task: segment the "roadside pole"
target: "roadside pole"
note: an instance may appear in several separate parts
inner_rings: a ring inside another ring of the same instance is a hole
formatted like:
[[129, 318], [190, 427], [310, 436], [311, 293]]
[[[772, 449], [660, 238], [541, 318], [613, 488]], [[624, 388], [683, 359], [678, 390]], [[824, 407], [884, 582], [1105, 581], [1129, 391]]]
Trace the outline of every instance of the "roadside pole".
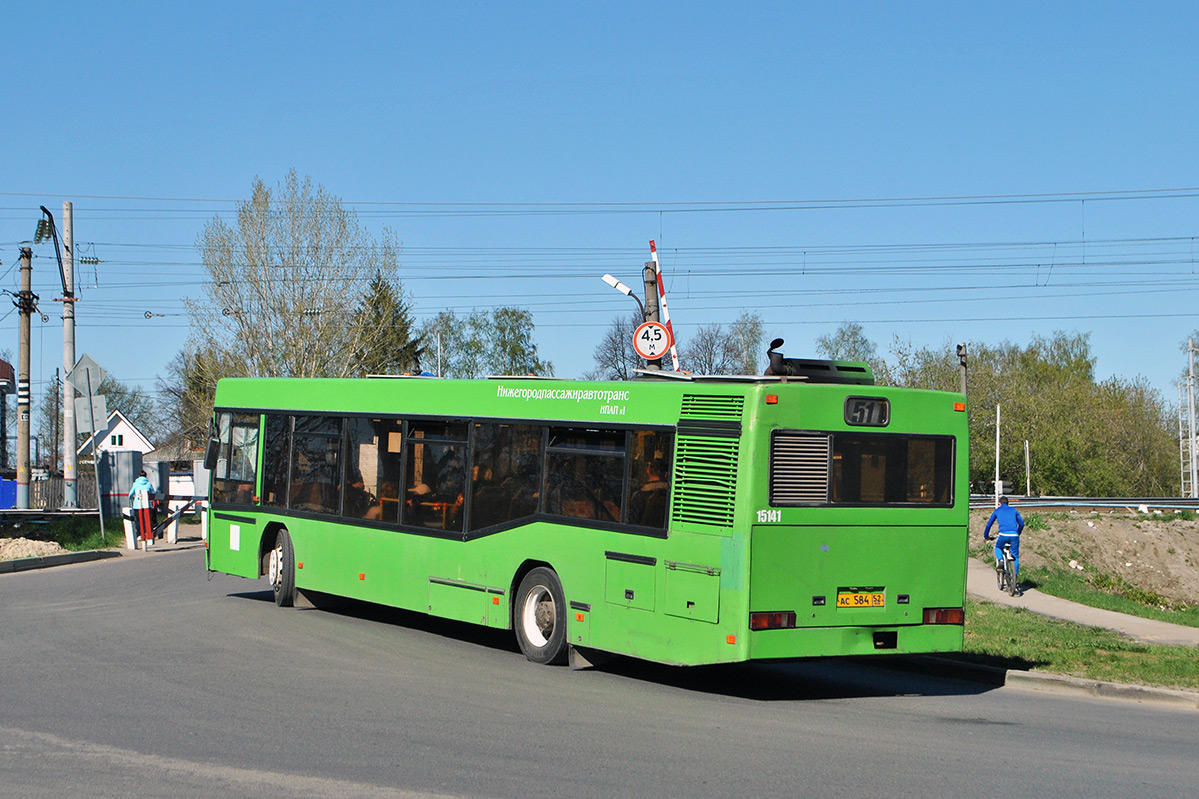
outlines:
[[78, 459], [76, 450], [77, 434], [77, 424], [75, 414], [75, 386], [68, 377], [76, 362], [75, 349], [75, 300], [73, 290], [73, 207], [71, 202], [63, 201], [64, 236], [66, 252], [62, 260], [63, 300], [63, 354], [64, 374], [68, 375], [62, 386], [63, 430], [63, 465], [64, 507], [70, 508], [77, 507], [77, 481]]
[[995, 426], [996, 430], [995, 445], [995, 478], [994, 489], [995, 493], [994, 498], [995, 506], [998, 507], [1001, 493], [1000, 474], [1000, 431], [1001, 405], [997, 403], [996, 410], [996, 421]]
[[[648, 322], [660, 322], [659, 309], [657, 275], [654, 261], [644, 263], [643, 279], [645, 290], [644, 320]], [[662, 370], [662, 360], [661, 358], [647, 362], [647, 370]]]
[[19, 312], [19, 362], [17, 380], [17, 407], [18, 411], [17, 430], [17, 509], [30, 509], [29, 487], [30, 475], [30, 318], [37, 298], [31, 291], [32, 249], [24, 246], [20, 250], [20, 274], [21, 288], [16, 301]]
[[960, 391], [963, 395], [967, 394], [967, 373], [968, 369], [966, 344], [964, 342], [956, 344], [956, 353], [959, 359], [960, 377]]
[[1030, 445], [1028, 440], [1025, 440], [1024, 444], [1026, 468], [1026, 497], [1030, 497], [1031, 495], [1030, 461]]
[[1195, 388], [1194, 357], [1195, 348], [1193, 338], [1188, 337], [1188, 355], [1189, 359], [1188, 378], [1189, 433], [1188, 442], [1190, 483], [1190, 497], [1199, 497], [1199, 462], [1197, 460], [1196, 433]]
[[100, 465], [99, 433], [95, 420], [93, 397], [93, 388], [91, 384], [91, 370], [84, 370], [87, 377], [87, 393], [92, 435], [92, 450], [94, 469], [94, 475], [97, 499], [97, 508], [102, 540], [106, 545], [106, 537], [104, 524], [103, 501], [100, 491], [99, 471]]

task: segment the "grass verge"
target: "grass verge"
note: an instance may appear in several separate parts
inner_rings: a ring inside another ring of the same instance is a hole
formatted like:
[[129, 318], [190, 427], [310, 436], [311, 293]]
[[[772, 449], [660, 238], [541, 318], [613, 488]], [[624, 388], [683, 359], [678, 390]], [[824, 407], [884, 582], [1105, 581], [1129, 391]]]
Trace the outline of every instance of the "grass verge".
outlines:
[[1021, 577], [1024, 584], [1051, 595], [1090, 606], [1135, 616], [1199, 628], [1199, 607], [1193, 606], [1172, 607], [1167, 600], [1137, 589], [1119, 578], [1103, 574], [1082, 575], [1075, 573], [1042, 568], [1022, 571]]
[[68, 551], [82, 551], [114, 548], [123, 546], [125, 538], [122, 518], [105, 519], [105, 536], [102, 538], [97, 517], [91, 514], [84, 516], [74, 516], [45, 522], [39, 521], [28, 521], [17, 524], [5, 525], [0, 531], [0, 537], [11, 538], [26, 538], [44, 541], [54, 541]]
[[[1164, 598], [1131, 585], [1118, 576], [1092, 572], [1084, 573], [1058, 568], [1030, 568], [1022, 567], [1020, 573], [1021, 584], [1061, 598], [1094, 607], [1134, 616], [1199, 628], [1199, 606], [1172, 605]], [[984, 543], [977, 537], [970, 540], [970, 554], [988, 566], [993, 565], [993, 543]], [[1066, 514], [1029, 514], [1026, 527], [1030, 529], [1049, 529], [1044, 520]]]
[[968, 598], [964, 653], [959, 658], [970, 662], [1010, 669], [1031, 670], [1112, 682], [1194, 690], [1199, 688], [1199, 653], [1194, 647], [1142, 644], [1110, 631], [1042, 617], [1021, 608], [1009, 608]]

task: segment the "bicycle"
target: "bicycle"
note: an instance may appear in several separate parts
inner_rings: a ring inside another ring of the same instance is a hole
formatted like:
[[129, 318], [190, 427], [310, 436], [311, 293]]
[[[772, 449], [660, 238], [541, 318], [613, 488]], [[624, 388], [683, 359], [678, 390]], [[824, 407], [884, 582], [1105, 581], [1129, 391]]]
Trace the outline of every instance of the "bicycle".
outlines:
[[1015, 560], [1010, 550], [1010, 543], [1004, 543], [1002, 549], [1002, 560], [1001, 565], [996, 567], [997, 582], [999, 590], [1015, 597], [1022, 593], [1017, 582]]

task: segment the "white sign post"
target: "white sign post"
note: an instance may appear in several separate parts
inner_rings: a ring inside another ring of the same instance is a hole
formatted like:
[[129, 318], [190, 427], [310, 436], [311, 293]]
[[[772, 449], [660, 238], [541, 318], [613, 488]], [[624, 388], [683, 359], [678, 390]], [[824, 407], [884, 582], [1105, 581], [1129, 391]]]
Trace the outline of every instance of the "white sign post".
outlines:
[[672, 341], [669, 329], [665, 325], [658, 322], [649, 321], [643, 323], [636, 328], [633, 338], [633, 346], [638, 355], [648, 361], [660, 360], [670, 349]]
[[[100, 461], [98, 448], [99, 438], [95, 420], [96, 400], [100, 400], [100, 408], [106, 420], [106, 409], [103, 396], [96, 397], [94, 393], [107, 375], [106, 371], [85, 353], [67, 375], [66, 380], [75, 386], [86, 390], [86, 404], [83, 409], [89, 410], [88, 417], [92, 434], [93, 459], [98, 511], [102, 540], [106, 542], [103, 511], [103, 499], [100, 495], [99, 472]], [[72, 441], [69, 446], [75, 446]]]

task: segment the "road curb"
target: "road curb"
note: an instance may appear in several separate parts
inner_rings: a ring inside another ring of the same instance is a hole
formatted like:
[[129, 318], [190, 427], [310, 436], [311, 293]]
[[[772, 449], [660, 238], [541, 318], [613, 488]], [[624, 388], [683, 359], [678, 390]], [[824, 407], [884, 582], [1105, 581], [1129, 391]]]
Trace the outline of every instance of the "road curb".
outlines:
[[1010, 669], [958, 661], [946, 657], [925, 656], [917, 659], [933, 673], [996, 686], [1021, 686], [1036, 690], [1053, 690], [1087, 694], [1096, 697], [1158, 703], [1191, 709], [1199, 709], [1199, 693], [1165, 688], [1099, 681], [1058, 674]]
[[116, 550], [88, 550], [90, 551], [73, 552], [44, 556], [38, 556], [0, 561], [0, 574], [26, 571], [118, 557], [122, 554]]

